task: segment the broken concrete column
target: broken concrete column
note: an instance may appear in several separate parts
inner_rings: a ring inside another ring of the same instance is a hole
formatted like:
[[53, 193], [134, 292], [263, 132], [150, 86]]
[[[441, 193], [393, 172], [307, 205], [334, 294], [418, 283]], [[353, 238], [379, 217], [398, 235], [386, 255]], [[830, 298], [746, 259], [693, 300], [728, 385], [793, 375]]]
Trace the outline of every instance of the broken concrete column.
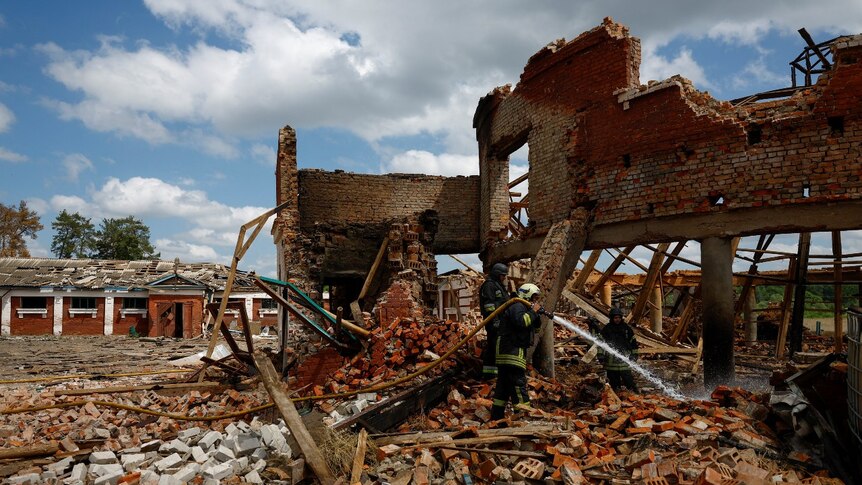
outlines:
[[701, 243], [701, 259], [702, 265], [701, 292], [702, 302], [704, 383], [707, 389], [713, 389], [716, 385], [729, 384], [734, 378], [734, 299], [732, 273], [733, 252], [731, 238], [706, 238]]
[[[536, 256], [532, 262], [532, 280], [543, 292], [542, 304], [550, 311], [554, 309], [566, 282], [576, 267], [579, 256], [584, 248], [588, 230], [589, 214], [585, 208], [576, 208], [569, 219], [554, 224], [547, 234]], [[543, 317], [543, 324], [534, 347], [528, 354], [528, 360], [532, 359], [533, 364], [538, 372], [549, 377], [554, 377], [553, 352], [554, 347], [553, 332], [553, 323]]]
[[747, 297], [743, 304], [744, 330], [746, 345], [750, 345], [757, 341], [757, 323], [753, 311], [756, 305], [756, 296], [755, 287], [752, 287], [750, 291], [748, 292]]
[[661, 287], [657, 286], [653, 290], [651, 297], [651, 302], [652, 304], [650, 310], [651, 330], [656, 333], [662, 333], [662, 318], [663, 296]]
[[601, 301], [604, 305], [608, 306], [612, 306], [612, 283], [606, 282], [601, 289]]

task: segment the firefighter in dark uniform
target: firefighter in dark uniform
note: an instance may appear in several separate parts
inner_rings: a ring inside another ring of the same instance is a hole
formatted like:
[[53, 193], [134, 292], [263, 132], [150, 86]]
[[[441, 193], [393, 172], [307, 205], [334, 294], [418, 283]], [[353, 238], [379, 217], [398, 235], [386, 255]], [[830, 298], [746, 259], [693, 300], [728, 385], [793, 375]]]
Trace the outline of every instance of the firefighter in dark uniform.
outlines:
[[[637, 360], [638, 354], [638, 344], [635, 333], [631, 326], [624, 321], [622, 311], [616, 307], [612, 307], [609, 314], [609, 323], [600, 330], [600, 339], [632, 361]], [[615, 391], [620, 391], [624, 385], [631, 392], [638, 392], [630, 367], [626, 362], [601, 349], [599, 350], [599, 357], [605, 368], [609, 383]]]
[[519, 288], [516, 296], [531, 302], [532, 307], [519, 302], [512, 303], [503, 313], [496, 348], [496, 362], [498, 369], [498, 375], [491, 415], [494, 420], [502, 419], [505, 415], [505, 407], [510, 399], [516, 411], [527, 411], [532, 410], [526, 388], [526, 351], [531, 346], [535, 332], [542, 324], [538, 313], [543, 311], [537, 301], [541, 291], [535, 284], [527, 283]]
[[[505, 279], [508, 273], [508, 267], [502, 263], [496, 263], [492, 267], [487, 278], [481, 286], [479, 294], [481, 313], [484, 320], [510, 298], [505, 286]], [[482, 355], [483, 366], [481, 375], [485, 379], [491, 379], [497, 376], [498, 372], [495, 360], [496, 356], [495, 350], [499, 326], [501, 318], [499, 316], [485, 326], [487, 336], [486, 345]]]

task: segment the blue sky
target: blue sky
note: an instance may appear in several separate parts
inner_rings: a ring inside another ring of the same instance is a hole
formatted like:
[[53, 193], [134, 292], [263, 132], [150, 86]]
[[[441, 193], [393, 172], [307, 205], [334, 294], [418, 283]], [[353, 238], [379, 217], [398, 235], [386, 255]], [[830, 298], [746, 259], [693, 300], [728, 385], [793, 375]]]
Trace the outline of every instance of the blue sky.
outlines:
[[[643, 41], [641, 82], [681, 74], [722, 100], [790, 85], [788, 62], [804, 47], [796, 29], [805, 26], [817, 41], [862, 30], [862, 3], [848, 0], [831, 2], [789, 1], [755, 2], [628, 1], [534, 2], [497, 1], [457, 2], [222, 0], [70, 1], [0, 2], [0, 201], [9, 205], [24, 199], [39, 212], [46, 229], [28, 244], [34, 256], [50, 256], [51, 222], [60, 210], [78, 211], [94, 220], [135, 215], [151, 227], [152, 240], [164, 258], [228, 263], [239, 226], [274, 205], [274, 162], [278, 129], [288, 123], [298, 130], [299, 167], [372, 173], [413, 172], [452, 175], [478, 173], [472, 115], [479, 98], [497, 85], [515, 83], [528, 57], [555, 38], [572, 38], [610, 15]], [[272, 239], [263, 234], [241, 266], [272, 275], [275, 265]], [[862, 248], [861, 238], [848, 234], [844, 249]], [[525, 152], [512, 162], [526, 169]], [[828, 240], [815, 238], [815, 246], [829, 247]], [[786, 238], [780, 243], [791, 250], [794, 240]], [[683, 253], [697, 257], [696, 244]], [[446, 257], [440, 270], [453, 267]]]

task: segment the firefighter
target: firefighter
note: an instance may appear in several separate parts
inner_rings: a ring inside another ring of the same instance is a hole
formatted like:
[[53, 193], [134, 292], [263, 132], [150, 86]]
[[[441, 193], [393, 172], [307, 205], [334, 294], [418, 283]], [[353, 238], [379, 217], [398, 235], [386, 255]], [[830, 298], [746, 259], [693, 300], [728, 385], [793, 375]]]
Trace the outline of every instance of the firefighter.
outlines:
[[[614, 306], [609, 312], [609, 322], [600, 332], [601, 340], [631, 360], [636, 360], [638, 356], [638, 345], [634, 331], [629, 324], [624, 322], [622, 311]], [[630, 367], [626, 362], [601, 349], [599, 350], [599, 357], [605, 368], [609, 382], [614, 391], [620, 391], [624, 385], [631, 392], [638, 392]]]
[[[508, 267], [502, 263], [496, 263], [492, 267], [487, 278], [481, 286], [479, 294], [481, 313], [484, 320], [510, 298], [504, 283], [508, 273]], [[501, 318], [498, 316], [485, 326], [487, 336], [486, 345], [482, 354], [483, 368], [482, 366], [482, 379], [491, 379], [497, 376], [498, 371], [496, 364], [496, 342]]]
[[526, 351], [531, 346], [535, 332], [541, 325], [539, 313], [543, 311], [537, 300], [540, 296], [540, 289], [534, 284], [526, 283], [519, 288], [516, 296], [532, 303], [530, 307], [520, 302], [513, 303], [504, 311], [496, 344], [496, 362], [498, 370], [498, 377], [492, 407], [492, 419], [497, 420], [505, 417], [505, 407], [511, 399], [516, 411], [528, 411], [532, 410], [526, 388]]

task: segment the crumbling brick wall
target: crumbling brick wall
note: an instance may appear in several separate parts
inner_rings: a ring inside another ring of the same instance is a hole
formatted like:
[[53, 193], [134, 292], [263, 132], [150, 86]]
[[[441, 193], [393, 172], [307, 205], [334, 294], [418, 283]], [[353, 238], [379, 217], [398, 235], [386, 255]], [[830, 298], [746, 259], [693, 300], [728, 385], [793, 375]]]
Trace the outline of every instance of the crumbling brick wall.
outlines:
[[[507, 156], [526, 140], [529, 145], [530, 177], [530, 219], [538, 233], [543, 233], [579, 206], [591, 209], [595, 226], [696, 213], [713, 213], [760, 207], [862, 199], [862, 122], [862, 36], [850, 37], [834, 45], [835, 67], [813, 86], [787, 99], [736, 107], [695, 90], [687, 80], [678, 77], [644, 86], [639, 84], [640, 43], [624, 27], [609, 20], [569, 42], [556, 41], [529, 59], [516, 89], [498, 88], [480, 101], [475, 120], [482, 167], [508, 163]], [[503, 218], [491, 199], [497, 192], [487, 187], [483, 171], [482, 191], [483, 225], [493, 229]], [[485, 245], [495, 240], [483, 234]]]
[[288, 202], [288, 207], [279, 214], [273, 227], [276, 243], [282, 245], [286, 277], [293, 279], [310, 290], [323, 277], [363, 277], [373, 261], [378, 247], [393, 223], [401, 222], [410, 217], [436, 220], [432, 249], [435, 254], [477, 252], [479, 248], [479, 176], [442, 177], [438, 176], [402, 174], [371, 175], [297, 168], [295, 132], [288, 126], [280, 131], [276, 172], [277, 204]]

